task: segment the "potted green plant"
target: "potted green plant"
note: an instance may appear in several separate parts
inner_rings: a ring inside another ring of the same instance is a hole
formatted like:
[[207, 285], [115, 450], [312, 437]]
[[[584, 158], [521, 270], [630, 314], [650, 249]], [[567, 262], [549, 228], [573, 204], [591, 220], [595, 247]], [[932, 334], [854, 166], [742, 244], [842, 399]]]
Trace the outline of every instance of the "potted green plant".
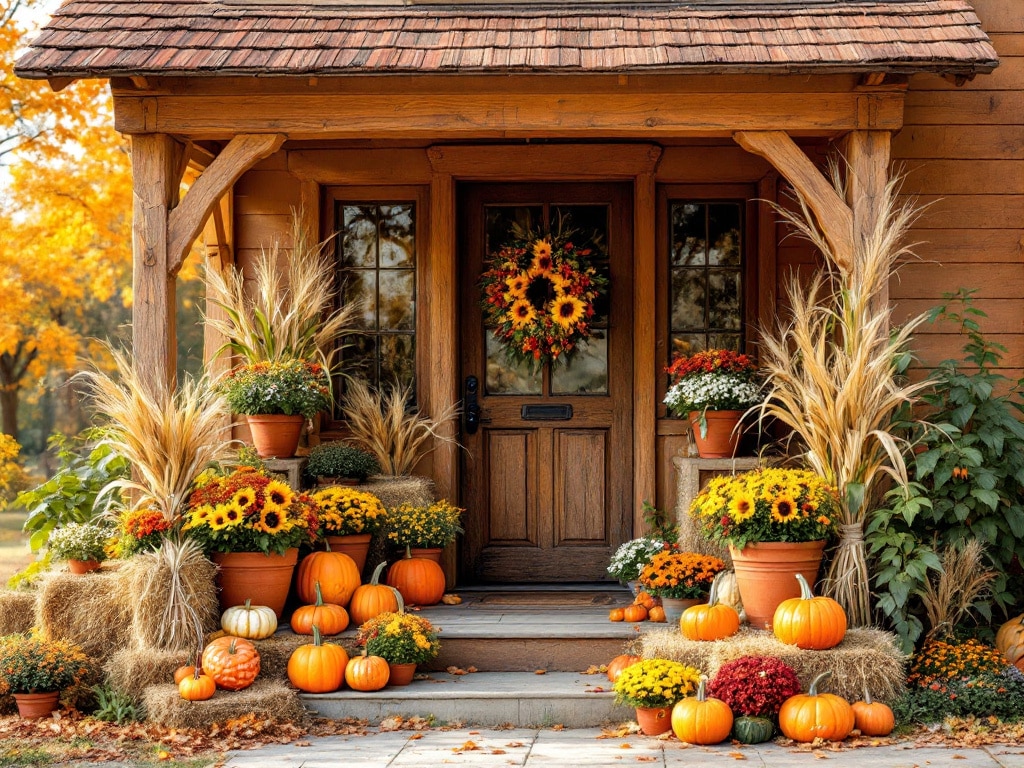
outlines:
[[56, 708], [60, 693], [64, 689], [83, 681], [90, 671], [89, 659], [78, 646], [64, 640], [49, 640], [34, 632], [29, 634], [14, 634], [0, 638], [0, 682], [4, 692], [13, 694], [18, 704], [19, 712], [23, 718], [36, 718], [46, 716]]
[[409, 504], [402, 504], [388, 511], [385, 527], [387, 542], [407, 549], [407, 556], [425, 557], [439, 562], [441, 549], [452, 541], [464, 531], [460, 524], [462, 509], [454, 506], [444, 499], [425, 506], [416, 506]]
[[701, 676], [697, 669], [679, 662], [662, 659], [645, 659], [624, 669], [614, 683], [615, 698], [617, 703], [636, 708], [637, 722], [646, 735], [659, 735], [668, 731], [671, 727], [670, 711], [674, 704], [695, 691]]
[[338, 441], [323, 443], [310, 449], [305, 472], [308, 476], [316, 478], [321, 485], [332, 485], [355, 484], [365, 481], [368, 476], [378, 474], [381, 470], [379, 463], [373, 455], [357, 447]]
[[367, 654], [381, 657], [388, 661], [391, 670], [390, 685], [404, 685], [411, 681], [416, 666], [430, 661], [436, 657], [441, 648], [436, 631], [430, 621], [418, 615], [405, 613], [400, 604], [400, 611], [382, 613], [361, 625], [357, 634], [357, 643], [366, 647]]
[[82, 574], [98, 569], [101, 563], [106, 557], [106, 549], [115, 535], [113, 530], [108, 526], [95, 523], [70, 523], [51, 532], [48, 544], [51, 557], [67, 561], [69, 570], [73, 573]]

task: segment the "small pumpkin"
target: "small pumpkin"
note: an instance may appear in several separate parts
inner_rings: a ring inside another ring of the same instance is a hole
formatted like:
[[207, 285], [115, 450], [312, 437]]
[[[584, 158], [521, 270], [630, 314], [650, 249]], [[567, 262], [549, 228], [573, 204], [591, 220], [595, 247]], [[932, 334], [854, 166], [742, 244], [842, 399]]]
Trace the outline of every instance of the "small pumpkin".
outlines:
[[624, 621], [629, 622], [638, 622], [645, 621], [648, 617], [648, 609], [644, 606], [640, 604], [634, 604], [624, 608]]
[[225, 610], [221, 617], [221, 626], [228, 634], [249, 639], [258, 640], [272, 636], [277, 629], [278, 623], [276, 614], [271, 607], [259, 605], [253, 606], [250, 599], [246, 599], [243, 606], [232, 606]]
[[660, 605], [656, 605], [648, 610], [648, 620], [653, 621], [651, 622], [665, 623], [667, 620], [664, 607]]
[[354, 592], [361, 584], [360, 572], [352, 558], [343, 553], [330, 551], [329, 545], [327, 551], [312, 553], [304, 558], [299, 565], [296, 582], [297, 593], [301, 602], [309, 604], [315, 601], [315, 584], [320, 583], [324, 601], [333, 605], [347, 606]]
[[338, 690], [342, 685], [349, 660], [347, 652], [340, 646], [330, 643], [324, 644], [318, 625], [312, 625], [313, 643], [300, 646], [289, 657], [287, 672], [290, 682], [304, 692], [315, 693], [324, 693]]
[[680, 629], [687, 639], [697, 641], [712, 641], [727, 638], [737, 633], [740, 625], [739, 616], [735, 609], [719, 602], [718, 594], [719, 574], [712, 583], [707, 604], [693, 606], [685, 610], [680, 619]]
[[846, 738], [853, 730], [855, 718], [851, 705], [844, 699], [834, 694], [818, 692], [818, 685], [832, 674], [827, 671], [816, 676], [810, 686], [807, 694], [797, 694], [787, 699], [782, 705], [778, 717], [780, 729], [785, 736], [799, 742], [811, 742], [818, 738], [835, 741], [840, 741]]
[[736, 576], [734, 571], [723, 571], [719, 574], [718, 581], [718, 599], [721, 604], [727, 605], [733, 608], [739, 613], [742, 607], [742, 602], [737, 583]]
[[847, 617], [841, 605], [831, 598], [813, 595], [811, 589], [803, 575], [798, 573], [796, 577], [800, 585], [801, 595], [781, 602], [775, 611], [772, 624], [773, 632], [780, 641], [807, 650], [822, 650], [831, 648], [839, 644], [844, 638], [847, 626]]
[[176, 669], [174, 673], [174, 680], [175, 684], [179, 684], [184, 678], [193, 676], [198, 668], [193, 665], [185, 665], [187, 666], [182, 666]]
[[624, 608], [614, 608], [609, 611], [609, 621], [616, 622], [620, 622], [624, 621]]
[[606, 673], [609, 680], [614, 683], [622, 672], [628, 667], [641, 661], [643, 657], [627, 654], [623, 654], [613, 658], [608, 664]]
[[741, 716], [734, 719], [732, 730], [732, 737], [742, 744], [754, 744], [766, 742], [774, 736], [775, 727], [771, 720], [765, 717], [755, 716]]
[[996, 635], [995, 642], [995, 647], [1006, 657], [1008, 661], [1024, 671], [1024, 613], [1001, 625]]
[[210, 642], [203, 651], [201, 667], [214, 681], [218, 687], [234, 691], [241, 690], [251, 685], [260, 672], [260, 656], [253, 643], [246, 639], [232, 636], [223, 636]]
[[398, 612], [398, 602], [394, 588], [379, 583], [380, 576], [387, 563], [383, 560], [375, 569], [368, 584], [358, 586], [351, 598], [348, 609], [351, 620], [355, 625], [360, 625], [382, 613], [389, 612]]
[[634, 604], [641, 605], [648, 610], [658, 604], [658, 600], [653, 596], [644, 590], [640, 590], [635, 597]]
[[443, 595], [445, 587], [445, 574], [438, 563], [422, 558], [413, 558], [409, 547], [407, 547], [405, 557], [395, 562], [388, 571], [387, 584], [397, 589], [406, 604], [426, 606], [437, 604]]
[[344, 680], [351, 689], [359, 691], [374, 691], [382, 689], [387, 685], [390, 675], [390, 668], [388, 663], [384, 658], [377, 656], [369, 656], [364, 648], [361, 655], [351, 659], [345, 669]]
[[216, 684], [212, 677], [203, 673], [198, 668], [193, 668], [192, 674], [183, 677], [178, 683], [179, 696], [186, 701], [204, 701], [213, 697], [216, 689]]
[[701, 745], [715, 744], [727, 739], [732, 729], [734, 720], [732, 711], [728, 704], [720, 699], [707, 697], [706, 692], [707, 676], [702, 675], [695, 696], [687, 697], [677, 702], [673, 707], [671, 717], [672, 730], [679, 739], [685, 743]]
[[294, 611], [290, 620], [290, 625], [295, 634], [312, 635], [314, 625], [318, 626], [321, 633], [327, 635], [334, 635], [344, 631], [349, 625], [349, 617], [344, 607], [335, 604], [325, 603], [320, 584], [315, 582], [315, 602], [310, 605], [304, 605]]
[[864, 736], [887, 736], [893, 731], [895, 724], [895, 718], [892, 709], [883, 702], [873, 701], [869, 691], [865, 685], [864, 690], [864, 700], [852, 704], [855, 721], [855, 726]]

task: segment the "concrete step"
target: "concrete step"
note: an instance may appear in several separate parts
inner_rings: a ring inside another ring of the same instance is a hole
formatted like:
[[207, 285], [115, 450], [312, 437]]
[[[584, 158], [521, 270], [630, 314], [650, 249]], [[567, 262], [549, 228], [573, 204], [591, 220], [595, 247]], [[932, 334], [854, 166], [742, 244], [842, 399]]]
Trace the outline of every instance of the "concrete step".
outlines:
[[633, 710], [615, 704], [611, 686], [604, 674], [587, 675], [567, 672], [555, 672], [541, 675], [521, 672], [483, 672], [458, 676], [437, 672], [419, 675], [408, 687], [388, 687], [378, 692], [356, 692], [348, 689], [326, 694], [301, 694], [302, 703], [324, 717], [365, 719], [374, 725], [391, 716], [431, 718], [439, 724], [461, 724], [481, 726], [548, 727], [559, 724], [569, 728], [584, 728], [631, 720]]

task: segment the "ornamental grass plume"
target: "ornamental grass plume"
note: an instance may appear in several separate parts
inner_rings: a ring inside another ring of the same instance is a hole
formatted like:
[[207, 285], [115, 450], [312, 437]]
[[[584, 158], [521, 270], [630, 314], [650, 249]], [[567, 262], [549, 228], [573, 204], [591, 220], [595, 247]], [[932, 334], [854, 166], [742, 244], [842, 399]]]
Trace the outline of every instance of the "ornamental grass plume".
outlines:
[[[877, 200], [878, 213], [871, 231], [855, 239], [851, 265], [843, 264], [801, 197], [799, 214], [776, 206], [776, 210], [823, 254], [826, 264], [807, 285], [793, 275], [787, 285], [790, 319], [763, 333], [760, 346], [760, 364], [766, 376], [767, 400], [759, 407], [760, 419], [780, 421], [802, 444], [804, 461], [839, 491], [841, 502], [840, 543], [825, 581], [826, 591], [843, 606], [853, 627], [871, 623], [870, 584], [863, 536], [882, 475], [888, 475], [905, 488], [909, 480], [898, 440], [889, 432], [898, 411], [915, 403], [928, 382], [908, 383], [899, 378], [908, 360], [910, 336], [926, 317], [922, 314], [890, 332], [892, 307], [879, 305], [878, 296], [884, 296], [899, 259], [913, 254], [903, 240], [919, 211], [913, 204], [897, 201], [900, 178], [890, 180]], [[846, 191], [837, 163], [831, 167], [832, 183], [844, 200]]]

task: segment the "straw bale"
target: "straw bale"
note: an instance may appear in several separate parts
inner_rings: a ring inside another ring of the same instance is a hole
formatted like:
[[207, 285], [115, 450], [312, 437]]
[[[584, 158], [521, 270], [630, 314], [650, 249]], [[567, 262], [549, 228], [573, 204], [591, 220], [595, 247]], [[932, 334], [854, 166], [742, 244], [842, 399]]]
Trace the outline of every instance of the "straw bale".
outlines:
[[36, 607], [35, 623], [48, 637], [67, 640], [80, 646], [87, 655], [103, 663], [117, 650], [129, 645], [132, 634], [132, 609], [133, 597], [128, 591], [119, 569], [104, 569], [85, 575], [76, 575], [63, 572], [51, 572], [42, 578]]
[[372, 477], [366, 482], [359, 486], [359, 490], [370, 493], [377, 497], [385, 508], [390, 509], [404, 503], [416, 506], [427, 506], [435, 501], [433, 480], [427, 477], [417, 476], [390, 476], [378, 475]]
[[295, 722], [302, 722], [306, 715], [296, 690], [279, 681], [259, 678], [249, 688], [235, 692], [218, 690], [212, 699], [199, 702], [189, 702], [181, 699], [176, 685], [170, 684], [151, 685], [143, 691], [142, 701], [150, 721], [166, 727], [207, 729], [215, 723], [219, 723], [251, 713], [259, 718]]
[[36, 604], [38, 593], [33, 591], [0, 590], [0, 636], [18, 633], [24, 633], [30, 630], [35, 622]]
[[644, 634], [639, 641], [640, 654], [645, 658], [663, 658], [687, 663], [712, 678], [724, 663], [749, 655], [777, 657], [792, 666], [805, 690], [816, 675], [827, 670], [833, 673], [825, 689], [852, 701], [861, 700], [865, 684], [874, 698], [891, 704], [904, 692], [906, 656], [899, 650], [893, 635], [880, 630], [863, 628], [848, 629], [842, 643], [831, 649], [818, 651], [804, 650], [783, 643], [768, 632], [744, 627], [738, 634], [728, 639], [711, 642], [690, 641], [677, 631], [661, 630]]
[[106, 681], [110, 686], [125, 693], [137, 703], [141, 702], [144, 689], [151, 686], [171, 682], [174, 671], [180, 667], [194, 662], [194, 655], [185, 650], [165, 650], [149, 648], [145, 649], [126, 648], [118, 651], [109, 658], [103, 668]]
[[[261, 660], [261, 679], [288, 681], [287, 668], [288, 661], [295, 649], [303, 645], [310, 644], [314, 641], [311, 636], [301, 635], [296, 634], [287, 629], [282, 629], [270, 637], [263, 640], [253, 641]], [[356, 655], [354, 634], [345, 637], [331, 636], [325, 637], [324, 641], [342, 646], [350, 656]]]

